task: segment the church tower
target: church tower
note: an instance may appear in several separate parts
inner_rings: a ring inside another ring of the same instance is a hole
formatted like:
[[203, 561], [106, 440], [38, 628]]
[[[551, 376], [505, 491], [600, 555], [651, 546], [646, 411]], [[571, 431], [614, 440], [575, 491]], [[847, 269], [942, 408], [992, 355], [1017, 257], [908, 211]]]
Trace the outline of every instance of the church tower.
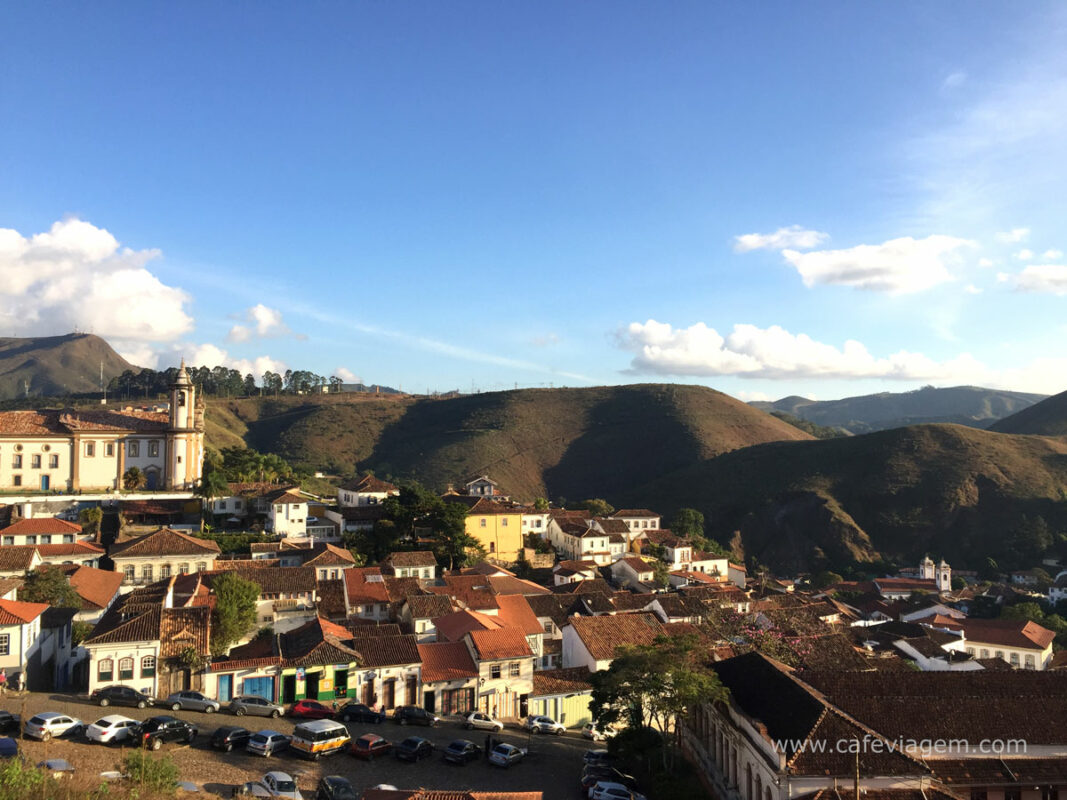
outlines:
[[947, 562], [942, 558], [938, 564], [937, 575], [937, 584], [940, 591], [945, 592], [951, 591], [951, 569]]
[[166, 486], [171, 489], [191, 489], [200, 481], [203, 456], [203, 418], [198, 409], [196, 388], [189, 377], [183, 359], [178, 373], [170, 389], [170, 422], [167, 433], [167, 467]]

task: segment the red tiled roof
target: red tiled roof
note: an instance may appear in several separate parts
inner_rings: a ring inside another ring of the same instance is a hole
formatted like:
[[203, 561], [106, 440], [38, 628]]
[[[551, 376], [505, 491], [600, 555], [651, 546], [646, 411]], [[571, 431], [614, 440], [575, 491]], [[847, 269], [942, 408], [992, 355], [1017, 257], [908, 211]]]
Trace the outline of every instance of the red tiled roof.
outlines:
[[106, 608], [118, 592], [123, 580], [122, 573], [85, 566], [79, 566], [69, 576], [69, 583], [76, 590], [83, 600], [83, 607], [97, 608], [102, 609]]
[[1027, 620], [983, 619], [964, 619], [956, 621], [963, 631], [967, 640], [972, 642], [1018, 648], [1043, 650], [1051, 645], [1056, 636], [1054, 632], [1032, 621]]
[[34, 558], [40, 555], [36, 545], [10, 545], [0, 547], [0, 572], [25, 572], [32, 568]]
[[271, 505], [284, 505], [307, 504], [308, 499], [291, 491], [285, 491], [275, 497], [271, 497], [269, 501]]
[[458, 641], [467, 633], [474, 630], [491, 630], [501, 628], [501, 623], [491, 616], [468, 610], [461, 610], [432, 619], [439, 640]]
[[58, 517], [40, 517], [36, 518], [22, 519], [1, 530], [4, 535], [17, 535], [82, 534], [82, 527], [75, 523], [64, 520]]
[[531, 656], [532, 652], [523, 632], [516, 628], [503, 627], [493, 630], [473, 630], [469, 634], [474, 649], [480, 660], [493, 660]]
[[384, 603], [390, 602], [389, 593], [379, 567], [365, 567], [363, 568], [350, 568], [343, 571], [349, 605], [361, 605], [369, 602]]
[[633, 613], [613, 616], [573, 617], [569, 622], [594, 659], [598, 661], [612, 660], [618, 647], [629, 645], [651, 645], [657, 637], [664, 634], [662, 626], [654, 614], [647, 613]]
[[43, 409], [45, 410], [0, 412], [0, 435], [68, 435], [76, 431], [163, 431], [169, 424], [169, 414], [136, 410], [123, 411], [113, 410], [101, 410]]
[[382, 480], [372, 475], [367, 475], [361, 478], [353, 480], [341, 486], [342, 489], [363, 493], [392, 493], [399, 492], [399, 488], [388, 482]]
[[497, 598], [500, 606], [497, 618], [503, 625], [519, 629], [526, 635], [543, 634], [543, 629], [526, 598], [521, 595], [502, 595]]
[[536, 697], [564, 694], [571, 694], [591, 691], [592, 687], [589, 680], [590, 672], [584, 666], [562, 669], [535, 671], [533, 677], [533, 688], [532, 695]]
[[620, 509], [608, 516], [615, 518], [657, 518], [661, 516], [650, 510], [646, 509]]
[[442, 681], [461, 680], [478, 676], [479, 672], [466, 645], [461, 641], [418, 644], [418, 651], [422, 661], [422, 678], [424, 683], [431, 683]]
[[654, 571], [652, 565], [638, 557], [632, 556], [621, 558], [617, 563], [621, 562], [632, 568], [636, 572], [641, 573]]
[[405, 568], [412, 567], [437, 567], [437, 562], [436, 558], [431, 551], [397, 551], [389, 554], [383, 563], [388, 564], [393, 567], [401, 567]]
[[903, 578], [877, 578], [873, 581], [879, 591], [891, 591], [920, 590], [938, 592], [938, 587], [935, 581], [931, 580]]
[[135, 557], [139, 558], [163, 556], [190, 556], [220, 554], [219, 545], [213, 541], [199, 538], [168, 528], [162, 528], [145, 536], [119, 544], [112, 545], [110, 554], [112, 558]]
[[80, 541], [69, 543], [45, 544], [35, 545], [42, 558], [51, 558], [80, 555], [97, 557], [102, 556], [105, 552], [104, 548], [89, 542]]
[[350, 637], [356, 633], [348, 644], [362, 657], [362, 665], [369, 668], [377, 668], [420, 663], [420, 652], [417, 646], [417, 640], [414, 635], [404, 634], [384, 636], [376, 635], [368, 629], [368, 635], [359, 635], [359, 631], [349, 632]]
[[0, 625], [19, 625], [31, 622], [51, 607], [47, 604], [5, 600], [0, 600]]

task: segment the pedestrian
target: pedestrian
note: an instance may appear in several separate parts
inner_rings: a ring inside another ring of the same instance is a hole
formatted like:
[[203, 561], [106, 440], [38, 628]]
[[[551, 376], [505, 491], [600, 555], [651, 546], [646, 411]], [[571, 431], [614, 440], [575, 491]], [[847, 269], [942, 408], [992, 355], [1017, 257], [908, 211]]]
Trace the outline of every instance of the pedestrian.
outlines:
[[15, 687], [16, 691], [20, 694], [24, 691], [25, 685], [25, 672], [19, 672], [15, 677]]
[[0, 668], [0, 695], [6, 696], [7, 690], [7, 682], [6, 669]]

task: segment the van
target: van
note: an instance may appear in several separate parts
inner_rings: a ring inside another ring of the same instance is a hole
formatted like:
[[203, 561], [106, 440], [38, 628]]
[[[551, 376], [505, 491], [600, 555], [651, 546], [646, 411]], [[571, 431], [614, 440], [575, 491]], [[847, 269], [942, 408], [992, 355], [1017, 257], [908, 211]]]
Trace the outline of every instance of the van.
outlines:
[[322, 719], [302, 723], [295, 728], [290, 747], [303, 757], [313, 759], [339, 752], [349, 746], [351, 740], [346, 726], [335, 721]]

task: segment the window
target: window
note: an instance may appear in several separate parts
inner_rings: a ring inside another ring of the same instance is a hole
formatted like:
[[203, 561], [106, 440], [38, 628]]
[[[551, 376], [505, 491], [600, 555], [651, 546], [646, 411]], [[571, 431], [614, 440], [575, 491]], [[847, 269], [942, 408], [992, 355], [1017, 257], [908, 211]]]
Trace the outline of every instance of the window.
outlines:
[[7, 656], [10, 652], [10, 634], [0, 634], [0, 655]]
[[56, 453], [49, 456], [49, 469], [55, 469], [59, 467], [59, 457]]
[[509, 665], [509, 677], [519, 677], [520, 673], [520, 662], [511, 662]]
[[135, 580], [135, 567], [132, 565], [126, 565], [124, 568], [124, 580], [131, 582]]
[[1036, 667], [1036, 663], [1035, 656], [1031, 654], [1027, 654], [1025, 657], [1025, 668], [1029, 670], [1034, 670]]
[[14, 545], [14, 536], [4, 536], [2, 542], [3, 545], [5, 546]]
[[33, 545], [37, 544], [37, 535], [28, 535], [26, 538], [26, 544]]
[[12, 469], [21, 469], [23, 464], [21, 454], [14, 454], [12, 461]]
[[495, 550], [495, 542], [490, 542], [489, 545], [489, 552], [494, 554]]
[[179, 566], [179, 575], [185, 575], [189, 573], [189, 565], [184, 563]]
[[501, 527], [507, 527], [508, 523], [508, 518], [506, 517], [502, 517], [501, 520]]
[[160, 576], [161, 579], [168, 579], [171, 577], [172, 569], [169, 564], [161, 565]]
[[128, 444], [128, 456], [132, 458], [139, 457], [139, 442], [135, 441], [130, 441]]
[[988, 658], [989, 656], [989, 650], [986, 648], [982, 648], [981, 651], [981, 658]]
[[142, 580], [150, 582], [153, 578], [153, 568], [151, 564], [142, 565], [141, 574]]
[[118, 671], [118, 676], [119, 680], [132, 680], [134, 676], [134, 659], [131, 657], [126, 657], [119, 660]]
[[483, 517], [479, 521], [480, 527], [484, 528], [487, 527], [487, 519]]
[[22, 475], [12, 475], [13, 486], [18, 487], [22, 486]]
[[40, 543], [43, 545], [51, 544], [52, 537], [48, 534], [44, 534], [46, 535], [41, 535], [40, 539]]
[[157, 457], [159, 453], [159, 443], [156, 441], [148, 441], [148, 457]]
[[98, 665], [98, 679], [102, 682], [110, 682], [113, 678], [114, 663], [111, 658], [101, 659]]
[[85, 442], [85, 457], [95, 457], [95, 442]]
[[115, 453], [114, 443], [110, 442], [105, 444], [105, 457], [113, 457]]
[[491, 678], [495, 679], [499, 679], [501, 676], [501, 665], [497, 664], [491, 665]]
[[1010, 656], [1010, 663], [1014, 666], [1018, 667], [1020, 660], [1018, 652], [1012, 652]]
[[546, 620], [544, 623], [544, 632], [551, 635], [554, 631], [554, 626], [552, 620]]
[[207, 569], [207, 564], [204, 562], [198, 562], [197, 565], [197, 571], [199, 572], [206, 571]]
[[63, 536], [63, 543], [74, 543], [74, 534], [67, 534]]
[[40, 454], [32, 454], [31, 457], [31, 469], [40, 469], [42, 465], [42, 458]]
[[156, 660], [154, 656], [144, 656], [141, 661], [141, 678], [147, 678], [154, 677], [156, 673]]

